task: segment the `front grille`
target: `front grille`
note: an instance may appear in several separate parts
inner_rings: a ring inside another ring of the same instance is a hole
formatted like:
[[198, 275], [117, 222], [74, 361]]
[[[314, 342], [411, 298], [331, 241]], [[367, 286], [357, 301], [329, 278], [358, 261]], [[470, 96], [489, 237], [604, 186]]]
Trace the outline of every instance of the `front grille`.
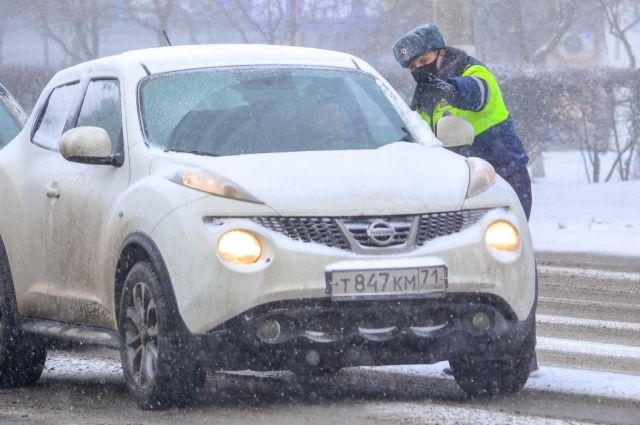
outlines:
[[420, 216], [418, 234], [416, 242], [417, 246], [422, 246], [428, 241], [440, 237], [453, 234], [461, 231], [477, 223], [489, 210], [487, 209], [479, 209], [475, 210], [467, 210], [451, 212], [429, 213]]
[[381, 245], [372, 241], [367, 234], [367, 230], [374, 222], [382, 220], [393, 227], [395, 231], [392, 240], [383, 246], [391, 247], [406, 244], [410, 235], [414, 219], [410, 216], [406, 217], [398, 216], [392, 217], [378, 217], [372, 218], [368, 217], [343, 219], [343, 223], [350, 233], [360, 246], [370, 248], [380, 247]]
[[351, 249], [350, 244], [342, 232], [335, 219], [324, 217], [253, 217], [251, 220], [260, 225], [269, 229], [283, 234], [296, 241], [313, 242], [329, 246], [347, 250]]
[[[419, 220], [414, 216], [390, 216], [335, 218], [327, 217], [253, 217], [249, 219], [268, 229], [285, 235], [293, 240], [310, 243], [316, 243], [330, 247], [357, 252], [358, 246], [363, 249], [388, 248], [402, 249], [425, 245], [429, 241], [439, 237], [450, 235], [461, 231], [477, 223], [489, 210], [484, 209], [430, 213], [418, 216]], [[383, 221], [395, 229], [393, 240], [383, 246], [371, 240], [367, 234], [367, 230], [375, 221]], [[417, 231], [413, 230], [414, 223], [418, 223]], [[341, 225], [348, 234], [344, 235]]]

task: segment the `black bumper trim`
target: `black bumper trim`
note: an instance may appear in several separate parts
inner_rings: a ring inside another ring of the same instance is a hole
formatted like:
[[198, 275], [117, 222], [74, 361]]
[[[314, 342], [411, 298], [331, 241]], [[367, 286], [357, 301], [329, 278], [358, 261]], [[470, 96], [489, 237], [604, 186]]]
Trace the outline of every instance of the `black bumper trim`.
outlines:
[[[288, 368], [304, 362], [310, 352], [315, 356], [340, 366], [430, 363], [465, 356], [499, 359], [517, 351], [535, 321], [535, 307], [526, 321], [518, 321], [512, 309], [499, 297], [487, 294], [449, 294], [445, 296], [414, 300], [372, 301], [342, 301], [338, 303], [326, 299], [295, 300], [265, 304], [248, 311], [201, 337], [203, 359], [216, 368], [227, 369], [249, 368], [257, 370], [270, 370]], [[277, 339], [268, 339], [260, 336], [260, 325], [269, 320], [278, 321], [281, 332]], [[483, 311], [491, 320], [491, 327], [485, 331], [477, 329], [472, 322], [473, 315]]]

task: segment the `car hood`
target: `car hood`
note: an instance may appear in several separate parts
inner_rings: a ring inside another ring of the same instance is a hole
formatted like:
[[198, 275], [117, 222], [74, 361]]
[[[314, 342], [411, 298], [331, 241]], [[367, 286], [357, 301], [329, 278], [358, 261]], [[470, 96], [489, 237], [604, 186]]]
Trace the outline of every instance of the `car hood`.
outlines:
[[153, 175], [175, 167], [186, 170], [202, 169], [219, 174], [233, 181], [257, 198], [284, 216], [347, 216], [411, 214], [460, 209], [465, 199], [469, 178], [469, 170], [464, 158], [439, 147], [428, 147], [414, 143], [395, 143], [376, 150], [361, 150], [257, 154], [223, 157], [211, 157], [177, 153], [163, 153], [155, 159], [150, 170]]

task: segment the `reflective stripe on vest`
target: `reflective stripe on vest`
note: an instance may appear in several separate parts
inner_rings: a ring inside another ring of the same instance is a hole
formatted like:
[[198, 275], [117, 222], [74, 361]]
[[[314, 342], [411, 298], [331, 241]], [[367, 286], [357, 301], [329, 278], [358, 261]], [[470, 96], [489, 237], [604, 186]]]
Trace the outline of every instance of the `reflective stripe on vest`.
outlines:
[[466, 69], [462, 75], [464, 77], [472, 77], [481, 78], [486, 81], [489, 88], [488, 98], [486, 106], [481, 110], [476, 112], [468, 110], [459, 109], [452, 106], [443, 98], [436, 106], [431, 117], [425, 112], [421, 112], [421, 116], [435, 131], [436, 125], [439, 119], [446, 115], [451, 115], [458, 116], [465, 119], [471, 123], [475, 131], [476, 136], [488, 129], [502, 122], [509, 117], [509, 113], [504, 103], [501, 90], [495, 78], [488, 69], [480, 65], [473, 65]]

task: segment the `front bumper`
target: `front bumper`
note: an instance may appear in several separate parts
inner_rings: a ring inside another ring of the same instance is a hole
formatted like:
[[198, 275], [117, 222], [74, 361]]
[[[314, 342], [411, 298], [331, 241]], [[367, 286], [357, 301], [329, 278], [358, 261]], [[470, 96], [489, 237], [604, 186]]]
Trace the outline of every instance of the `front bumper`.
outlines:
[[[412, 249], [378, 255], [358, 253], [314, 243], [293, 240], [247, 218], [228, 218], [216, 220], [203, 220], [210, 207], [197, 201], [183, 211], [175, 211], [159, 224], [151, 235], [161, 251], [171, 278], [179, 310], [190, 332], [202, 335], [259, 306], [301, 300], [330, 299], [327, 290], [326, 271], [348, 263], [353, 270], [376, 270], [406, 261], [418, 264], [447, 266], [447, 287], [444, 293], [449, 295], [479, 293], [497, 296], [507, 304], [519, 320], [525, 320], [533, 309], [535, 294], [535, 261], [526, 219], [519, 210], [493, 208], [474, 224], [454, 234], [438, 237]], [[246, 266], [231, 265], [221, 260], [215, 249], [222, 234], [232, 229], [246, 229], [259, 237], [265, 253], [259, 262]], [[517, 255], [507, 259], [497, 258], [488, 250], [484, 240], [485, 229], [495, 220], [505, 220], [515, 224], [522, 238], [522, 248]], [[188, 249], [176, 240], [186, 240], [190, 240]]]
[[[499, 359], [518, 350], [534, 322], [534, 309], [526, 320], [520, 322], [505, 301], [494, 295], [482, 294], [449, 294], [445, 296], [418, 300], [352, 301], [336, 302], [324, 299], [277, 302], [260, 306], [244, 313], [205, 335], [200, 336], [202, 360], [217, 369], [247, 369], [262, 370], [297, 369], [322, 365], [336, 367], [430, 363], [462, 357], [476, 357], [484, 359]], [[490, 321], [473, 320], [479, 314], [484, 314]]]

